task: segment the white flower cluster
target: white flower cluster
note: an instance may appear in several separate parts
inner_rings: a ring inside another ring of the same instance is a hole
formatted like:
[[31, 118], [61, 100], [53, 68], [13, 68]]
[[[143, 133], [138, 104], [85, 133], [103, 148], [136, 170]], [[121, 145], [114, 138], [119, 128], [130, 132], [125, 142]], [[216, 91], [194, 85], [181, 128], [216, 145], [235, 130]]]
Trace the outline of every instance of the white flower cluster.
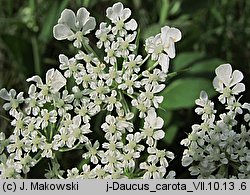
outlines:
[[[156, 95], [164, 89], [168, 70], [169, 58], [174, 58], [175, 54], [174, 43], [180, 40], [181, 34], [179, 30], [166, 26], [161, 29], [161, 33], [155, 37], [149, 38], [146, 42], [146, 51], [148, 55], [144, 58], [136, 53], [137, 22], [133, 19], [129, 19], [131, 12], [129, 8], [124, 8], [122, 3], [117, 3], [106, 10], [106, 17], [111, 20], [110, 24], [102, 22], [95, 34], [98, 40], [96, 44], [99, 49], [104, 49], [105, 58], [98, 57], [92, 48], [86, 35], [95, 28], [96, 23], [94, 19], [85, 8], [80, 8], [76, 14], [71, 10], [65, 9], [62, 13], [57, 25], [53, 29], [54, 37], [59, 40], [66, 39], [72, 41], [78, 52], [74, 57], [69, 57], [63, 54], [59, 55], [60, 67], [61, 71], [53, 69], [48, 70], [45, 83], [38, 75], [26, 80], [31, 83], [26, 99], [23, 92], [17, 94], [13, 88], [9, 92], [5, 89], [0, 90], [0, 97], [6, 101], [3, 107], [13, 119], [11, 123], [14, 129], [12, 135], [7, 139], [3, 133], [0, 134], [0, 178], [21, 178], [44, 157], [51, 160], [48, 171], [45, 176], [49, 178], [161, 178], [172, 178], [176, 175], [173, 171], [167, 172], [169, 161], [174, 158], [174, 154], [164, 149], [157, 148], [157, 141], [163, 139], [166, 133], [162, 130], [164, 121], [157, 114], [157, 110], [164, 97]], [[79, 148], [82, 152], [82, 161], [84, 165], [80, 169], [74, 168], [66, 171], [60, 170], [60, 163], [57, 159], [58, 152], [70, 151]], [[94, 116], [98, 115], [101, 111], [106, 113], [106, 117], [99, 128], [95, 129], [90, 125]], [[150, 56], [156, 63], [147, 70], [142, 71], [141, 67]], [[105, 136], [95, 139], [90, 138], [101, 132]], [[75, 85], [69, 88], [69, 81]], [[132, 123], [136, 116], [138, 121]]]
[[188, 147], [184, 152], [182, 160], [182, 166], [190, 166], [189, 169], [191, 175], [195, 175], [199, 178], [250, 178], [250, 120], [250, 103], [240, 103], [241, 95], [238, 99], [238, 95], [245, 90], [245, 85], [241, 82], [243, 78], [243, 74], [239, 70], [232, 71], [232, 68], [230, 64], [222, 64], [215, 70], [216, 76], [213, 82], [213, 85], [216, 91], [220, 92], [219, 101], [226, 107], [222, 114], [218, 114], [218, 110], [214, 109], [214, 103], [209, 99], [207, 94], [204, 90], [200, 94], [200, 98], [195, 101], [198, 106], [195, 110], [196, 113], [201, 116], [202, 122], [201, 124], [196, 124], [192, 126], [192, 131], [187, 138], [181, 141], [181, 144]]

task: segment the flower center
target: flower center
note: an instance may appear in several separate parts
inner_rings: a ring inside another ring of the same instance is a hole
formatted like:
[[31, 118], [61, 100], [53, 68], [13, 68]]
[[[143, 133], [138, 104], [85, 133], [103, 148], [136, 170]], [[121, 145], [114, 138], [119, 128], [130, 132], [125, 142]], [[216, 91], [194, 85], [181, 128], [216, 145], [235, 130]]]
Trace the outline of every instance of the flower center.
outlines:
[[188, 137], [189, 140], [193, 141], [197, 141], [199, 137], [198, 136], [197, 134], [190, 134]]
[[144, 131], [146, 136], [148, 137], [152, 137], [153, 136], [153, 132], [154, 132], [153, 128], [146, 128], [148, 129], [144, 129], [146, 130]]
[[75, 63], [69, 65], [69, 69], [73, 72], [76, 72], [77, 71], [77, 67]]
[[96, 149], [92, 147], [93, 148], [89, 148], [91, 149], [89, 150], [92, 155], [96, 155], [97, 154], [97, 150]]
[[89, 82], [90, 80], [90, 75], [86, 75], [88, 74], [85, 75], [84, 74], [82, 78], [84, 82]]
[[86, 107], [82, 107], [79, 111], [79, 115], [81, 116], [85, 116], [87, 114], [88, 110]]
[[115, 156], [109, 155], [108, 157], [108, 161], [110, 164], [114, 164], [116, 161], [116, 160]]
[[157, 167], [154, 165], [150, 165], [148, 168], [148, 172], [153, 173], [153, 172], [157, 172]]
[[116, 131], [116, 125], [115, 124], [111, 124], [109, 127], [109, 132], [111, 133], [115, 133]]
[[113, 49], [109, 49], [107, 52], [108, 57], [110, 57], [114, 56], [114, 50]]
[[75, 34], [77, 41], [82, 42], [83, 40], [83, 33], [80, 31], [76, 32], [76, 36]]
[[116, 144], [113, 142], [111, 142], [109, 146], [109, 148], [111, 151], [115, 151], [116, 149]]
[[32, 99], [29, 101], [30, 107], [35, 107], [36, 105], [36, 99], [32, 98], [34, 99]]
[[231, 89], [227, 87], [223, 89], [223, 95], [228, 98], [229, 97], [231, 96]]
[[166, 157], [165, 156], [165, 151], [157, 151], [156, 153], [157, 157], [162, 158]]
[[49, 113], [45, 113], [44, 116], [44, 120], [47, 121], [50, 119], [50, 114]]
[[212, 106], [206, 105], [204, 107], [204, 112], [209, 115], [213, 113], [213, 109], [210, 107]]
[[59, 107], [63, 107], [65, 103], [64, 104], [64, 100], [60, 99], [58, 100], [57, 101], [57, 106]]
[[133, 81], [131, 80], [126, 80], [125, 83], [126, 86], [131, 87], [133, 86]]
[[41, 92], [43, 96], [49, 95], [48, 94], [48, 86], [46, 85], [42, 85], [41, 88]]
[[61, 138], [63, 141], [67, 141], [69, 136], [65, 134], [63, 134], [62, 133]]
[[80, 92], [76, 92], [74, 95], [75, 99], [80, 99], [82, 97], [82, 93], [79, 91]]
[[145, 94], [146, 98], [152, 100], [154, 96], [155, 95], [151, 92], [145, 92]]
[[120, 30], [123, 28], [124, 24], [125, 23], [121, 20], [120, 20], [116, 23], [116, 27], [119, 31]]
[[108, 34], [105, 33], [101, 34], [100, 39], [103, 43], [104, 42], [107, 40], [107, 35]]
[[139, 103], [137, 107], [142, 113], [143, 111], [143, 113], [147, 111], [147, 109], [145, 105], [146, 104], [141, 103], [140, 104]]
[[156, 54], [158, 54], [162, 53], [163, 49], [163, 47], [160, 43], [160, 45], [156, 46], [155, 51]]
[[121, 48], [124, 50], [128, 48], [129, 44], [129, 42], [127, 41], [123, 41], [121, 44]]
[[81, 134], [81, 130], [79, 128], [75, 128], [77, 129], [74, 129], [73, 135], [75, 138], [79, 138]]
[[18, 106], [18, 101], [14, 99], [12, 99], [11, 102], [12, 108], [16, 109]]
[[18, 129], [22, 129], [23, 128], [23, 124], [24, 124], [22, 120], [17, 120], [16, 122], [16, 126]]
[[158, 80], [158, 76], [154, 74], [150, 74], [152, 75], [149, 75], [149, 80], [152, 81], [157, 81]]
[[130, 141], [128, 144], [128, 148], [131, 150], [135, 148], [136, 146], [136, 142], [134, 141]]

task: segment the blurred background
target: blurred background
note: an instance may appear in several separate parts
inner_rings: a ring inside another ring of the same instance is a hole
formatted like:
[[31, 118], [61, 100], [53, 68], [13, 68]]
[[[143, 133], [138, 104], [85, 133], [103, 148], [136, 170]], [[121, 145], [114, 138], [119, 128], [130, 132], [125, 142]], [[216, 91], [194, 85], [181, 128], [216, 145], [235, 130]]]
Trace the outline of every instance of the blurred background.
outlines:
[[[132, 11], [132, 17], [137, 20], [140, 30], [139, 50], [144, 55], [143, 44], [145, 39], [160, 32], [161, 27], [167, 25], [179, 28], [182, 32], [182, 40], [176, 44], [176, 58], [171, 61], [171, 72], [177, 72], [177, 75], [168, 79], [166, 89], [162, 94], [165, 98], [159, 113], [165, 120], [164, 129], [166, 133], [162, 146], [176, 153], [176, 158], [172, 163], [172, 168], [177, 171], [178, 178], [189, 177], [187, 172], [182, 170], [180, 162], [182, 153], [184, 149], [179, 143], [191, 130], [191, 125], [201, 121], [194, 113], [194, 102], [199, 96], [200, 90], [206, 90], [212, 99], [216, 102], [217, 98], [212, 86], [212, 81], [215, 75], [213, 70], [222, 63], [231, 63], [233, 68], [242, 71], [244, 75], [244, 81], [247, 90], [242, 100], [249, 102], [250, 98], [250, 40], [250, 0], [147, 0], [121, 0], [125, 7], [129, 7]], [[66, 8], [70, 8], [76, 11], [82, 6], [86, 7], [99, 23], [106, 20], [105, 15], [106, 8], [119, 1], [108, 0], [0, 0], [0, 88], [4, 87], [8, 89], [14, 88], [18, 91], [27, 91], [26, 79], [36, 74], [43, 77], [49, 68], [59, 68], [58, 55], [62, 53], [73, 57], [75, 49], [66, 41], [56, 41], [52, 34], [52, 28], [56, 24], [62, 10]], [[0, 130], [7, 132], [9, 128], [7, 121], [2, 117], [7, 115], [0, 107]], [[91, 41], [95, 42], [94, 36]], [[4, 105], [1, 100], [0, 105]]]

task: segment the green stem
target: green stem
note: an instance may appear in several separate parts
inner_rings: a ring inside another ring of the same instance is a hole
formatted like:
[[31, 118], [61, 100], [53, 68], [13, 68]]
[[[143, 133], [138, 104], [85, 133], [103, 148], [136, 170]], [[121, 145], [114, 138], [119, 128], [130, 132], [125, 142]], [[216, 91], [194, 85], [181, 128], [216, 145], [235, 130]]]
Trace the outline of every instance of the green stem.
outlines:
[[157, 60], [149, 69], [148, 67], [148, 71], [151, 72], [159, 63]]
[[59, 175], [57, 175], [59, 179], [66, 179], [64, 178], [58, 174]]
[[84, 48], [89, 54], [92, 53], [100, 60], [100, 59], [92, 47], [87, 43], [85, 42], [87, 41], [83, 41], [82, 44]]
[[161, 9], [159, 23], [162, 25], [164, 25], [166, 20], [168, 16], [169, 6], [169, 0], [162, 0], [161, 3], [162, 1], [161, 5]]
[[122, 103], [125, 113], [130, 113], [130, 110], [128, 105], [122, 92], [120, 91], [118, 92], [120, 97], [120, 102]]
[[41, 75], [41, 70], [40, 59], [39, 52], [38, 41], [36, 36], [33, 36], [31, 39], [32, 46], [33, 56], [34, 58], [35, 72], [37, 75]]
[[55, 124], [51, 125], [49, 137], [49, 139], [52, 143], [53, 133], [54, 135]]
[[0, 117], [4, 119], [9, 122], [11, 122], [11, 119], [8, 118], [0, 114]]
[[132, 95], [127, 93], [127, 92], [124, 91], [123, 93], [132, 99], [136, 99], [136, 97], [132, 96]]
[[80, 141], [78, 144], [71, 148], [62, 148], [57, 151], [61, 152], [67, 152], [75, 149], [80, 145]]
[[33, 158], [35, 159], [37, 163], [42, 159], [41, 155], [42, 151], [40, 150]]
[[[151, 72], [159, 63], [157, 60], [152, 66], [147, 69], [147, 71]], [[138, 77], [137, 79], [140, 79], [142, 76], [142, 72]]]
[[149, 53], [141, 63], [139, 66], [141, 66], [147, 61], [150, 56], [150, 55]]

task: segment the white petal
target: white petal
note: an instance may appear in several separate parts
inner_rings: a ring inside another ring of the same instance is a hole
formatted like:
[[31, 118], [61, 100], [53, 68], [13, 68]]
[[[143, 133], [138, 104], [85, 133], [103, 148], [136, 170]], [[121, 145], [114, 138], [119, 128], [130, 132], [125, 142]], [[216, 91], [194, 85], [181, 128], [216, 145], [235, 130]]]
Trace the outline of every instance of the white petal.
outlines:
[[242, 83], [238, 83], [233, 87], [232, 92], [232, 93], [237, 95], [238, 94], [241, 92], [245, 91], [245, 85]]
[[111, 7], [107, 8], [106, 12], [106, 16], [113, 22], [117, 21], [117, 18], [120, 14], [123, 9], [123, 4], [119, 2], [115, 4]]
[[166, 177], [166, 179], [174, 179], [176, 174], [174, 171], [170, 171]]
[[83, 8], [81, 8], [77, 11], [77, 15], [76, 17], [79, 27], [78, 25], [79, 29], [77, 30], [80, 30], [85, 24], [89, 18], [89, 13], [86, 9], [82, 7]]
[[206, 92], [207, 91], [201, 91], [200, 94], [200, 99], [207, 101], [208, 100], [208, 96]]
[[157, 117], [155, 121], [154, 127], [155, 129], [159, 129], [163, 127], [164, 121], [162, 118], [158, 117]]
[[138, 25], [137, 26], [137, 22], [133, 19], [132, 18], [129, 22], [125, 23], [125, 29], [128, 30], [132, 30], [132, 31], [136, 30]]
[[74, 35], [73, 31], [67, 26], [63, 24], [58, 24], [54, 26], [53, 29], [53, 33], [54, 37], [58, 40], [63, 40], [68, 38], [73, 35]]
[[82, 31], [84, 35], [89, 33], [90, 31], [94, 29], [96, 25], [96, 21], [94, 17], [89, 17], [89, 19], [84, 26], [83, 25]]
[[158, 93], [162, 91], [165, 87], [165, 84], [161, 84], [159, 85], [155, 85], [152, 90], [153, 93]]
[[63, 64], [68, 64], [68, 57], [65, 55], [64, 54], [60, 54], [59, 57], [59, 62]]
[[164, 43], [169, 39], [168, 34], [170, 27], [169, 26], [165, 26], [161, 28], [161, 34], [160, 35], [163, 43]]
[[128, 134], [126, 137], [126, 138], [128, 141], [132, 141], [133, 139], [133, 134]]
[[234, 72], [233, 70], [232, 79], [230, 85], [231, 86], [235, 85], [235, 84], [240, 82], [240, 80], [241, 82], [244, 77], [242, 73], [243, 72], [238, 71], [240, 70], [235, 70]]
[[58, 24], [65, 24], [63, 25], [67, 26], [73, 30], [76, 30], [75, 26], [76, 22], [75, 13], [71, 10], [69, 9], [65, 9], [61, 14], [61, 16], [58, 21]]
[[220, 80], [227, 86], [229, 86], [230, 82], [230, 78], [232, 73], [232, 68], [230, 64], [224, 64], [220, 65], [220, 66], [216, 68], [215, 72], [217, 76], [219, 79]]
[[112, 19], [112, 14], [113, 12], [111, 7], [110, 7], [108, 8], [107, 8], [106, 13], [107, 19], [108, 17], [111, 21]]
[[166, 49], [163, 50], [166, 51], [168, 55], [170, 58], [174, 58], [175, 56], [175, 48], [174, 41], [172, 40], [170, 40], [169, 45], [170, 46]]
[[9, 93], [8, 95], [8, 91], [4, 88], [0, 90], [0, 98], [5, 99], [3, 100], [9, 101], [11, 99]]
[[34, 76], [32, 77], [27, 79], [26, 81], [28, 82], [33, 81], [37, 83], [38, 85], [42, 85], [43, 83], [42, 84], [42, 79], [38, 76]]
[[14, 89], [11, 89], [9, 92], [9, 94], [13, 99], [16, 95], [16, 90]]
[[60, 89], [66, 85], [66, 80], [62, 74], [57, 70], [56, 69], [53, 75], [53, 79], [52, 77], [51, 83], [52, 91], [56, 92], [60, 90]]
[[154, 139], [152, 137], [148, 137], [146, 141], [146, 145], [147, 143], [149, 146], [153, 146], [154, 143]]
[[46, 82], [47, 84], [50, 83], [53, 78], [54, 72], [55, 71], [52, 67], [52, 69], [49, 69], [46, 73]]
[[148, 165], [144, 162], [140, 164], [140, 169], [147, 169], [148, 167]]
[[120, 13], [123, 9], [123, 4], [119, 2], [117, 3], [112, 6], [114, 14], [115, 13]]
[[216, 76], [213, 81], [213, 87], [214, 87], [216, 91], [222, 92], [223, 90], [223, 84], [221, 80]]
[[155, 131], [153, 137], [155, 140], [159, 140], [163, 138], [164, 138], [165, 134], [166, 133], [162, 130], [157, 130], [159, 131]]
[[129, 8], [125, 8], [122, 12], [122, 15], [120, 17], [123, 21], [127, 20], [130, 16], [131, 14], [131, 10]]
[[186, 156], [185, 155], [182, 159], [182, 166], [186, 167], [190, 165], [193, 161], [193, 158]]
[[73, 124], [77, 126], [78, 128], [80, 126], [81, 122], [81, 116], [79, 115], [77, 115], [74, 117], [73, 117], [72, 121], [73, 119]]
[[146, 172], [143, 176], [143, 179], [150, 179], [151, 177], [151, 173], [150, 172]]
[[150, 109], [148, 112], [148, 115], [145, 120], [150, 124], [155, 122], [153, 121], [155, 120], [157, 116], [155, 110], [154, 109]]
[[153, 172], [153, 179], [160, 179], [161, 178], [159, 173], [157, 172]]
[[173, 42], [178, 42], [181, 38], [182, 34], [181, 36], [181, 31], [179, 29], [175, 28], [170, 28], [169, 32], [169, 36], [175, 41]]
[[158, 61], [162, 68], [162, 71], [165, 73], [167, 73], [169, 68], [169, 59], [168, 55], [164, 54], [160, 54]]

